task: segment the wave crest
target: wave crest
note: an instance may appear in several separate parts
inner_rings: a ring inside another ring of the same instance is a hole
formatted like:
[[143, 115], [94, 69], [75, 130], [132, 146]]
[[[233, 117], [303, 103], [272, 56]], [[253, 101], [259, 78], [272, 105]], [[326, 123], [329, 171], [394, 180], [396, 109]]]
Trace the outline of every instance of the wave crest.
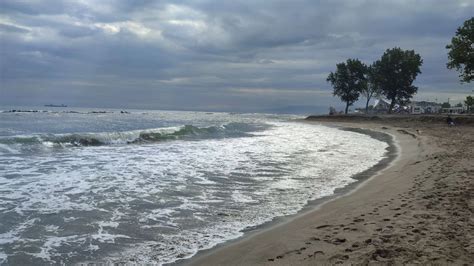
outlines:
[[11, 152], [13, 147], [27, 147], [31, 148], [36, 146], [57, 147], [80, 146], [93, 146], [131, 144], [157, 142], [175, 140], [196, 140], [201, 139], [224, 138], [252, 136], [251, 132], [260, 131], [267, 127], [263, 125], [256, 125], [241, 123], [230, 123], [221, 126], [199, 127], [191, 125], [186, 125], [179, 127], [163, 128], [117, 132], [82, 133], [60, 134], [51, 134], [24, 136], [4, 137], [0, 139], [0, 151]]

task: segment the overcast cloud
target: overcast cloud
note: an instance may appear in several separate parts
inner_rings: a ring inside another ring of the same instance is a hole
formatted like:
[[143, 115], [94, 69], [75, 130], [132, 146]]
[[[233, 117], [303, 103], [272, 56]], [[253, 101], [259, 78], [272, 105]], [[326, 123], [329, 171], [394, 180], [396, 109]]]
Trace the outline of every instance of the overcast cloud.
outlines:
[[245, 0], [221, 1], [214, 0], [158, 1], [83, 0], [79, 1], [1, 0], [0, 8], [0, 105], [41, 105], [49, 103], [63, 103], [72, 106], [189, 110], [256, 111], [326, 111], [329, 105], [340, 105], [326, 80], [328, 73], [334, 70], [336, 64], [349, 58], [358, 58], [369, 64], [380, 57], [385, 50], [396, 46], [417, 51], [424, 60], [422, 72], [416, 82], [420, 92], [415, 99], [458, 102], [472, 92], [473, 86], [459, 83], [458, 73], [446, 69], [447, 55], [446, 46], [458, 27], [474, 13], [474, 0], [330, 0], [324, 1], [308, 0], [274, 1]]

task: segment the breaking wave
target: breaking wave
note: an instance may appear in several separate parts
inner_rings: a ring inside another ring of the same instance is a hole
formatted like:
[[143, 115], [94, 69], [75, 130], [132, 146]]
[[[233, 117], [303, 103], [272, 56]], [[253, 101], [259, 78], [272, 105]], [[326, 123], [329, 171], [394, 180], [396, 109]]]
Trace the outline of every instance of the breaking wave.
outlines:
[[13, 152], [14, 147], [31, 148], [40, 146], [47, 147], [91, 146], [134, 144], [178, 140], [193, 140], [219, 138], [226, 138], [245, 137], [252, 136], [251, 132], [261, 131], [269, 127], [269, 125], [263, 125], [240, 123], [231, 123], [220, 126], [198, 127], [191, 125], [186, 125], [179, 127], [162, 128], [116, 132], [82, 133], [60, 134], [49, 134], [22, 136], [6, 137], [0, 138], [0, 151], [7, 152]]
[[[192, 118], [178, 122], [173, 119], [140, 124], [147, 130], [124, 130], [113, 132], [99, 118], [93, 127], [82, 127], [102, 133], [75, 133], [20, 135], [13, 132], [10, 137], [0, 137], [0, 264], [64, 265], [100, 264], [107, 265], [151, 264], [160, 265], [191, 257], [200, 251], [241, 236], [246, 232], [280, 217], [294, 214], [301, 210], [309, 201], [331, 195], [334, 191], [356, 181], [353, 176], [377, 164], [385, 155], [387, 144], [363, 134], [310, 124], [257, 119], [243, 123], [238, 117], [212, 121], [204, 114], [185, 113]], [[69, 129], [74, 120], [65, 119], [57, 121], [62, 130]], [[122, 118], [118, 122], [123, 125], [135, 121]], [[42, 129], [47, 130], [51, 124], [45, 123]], [[166, 113], [165, 118], [176, 118]], [[168, 125], [182, 126], [163, 128]]]

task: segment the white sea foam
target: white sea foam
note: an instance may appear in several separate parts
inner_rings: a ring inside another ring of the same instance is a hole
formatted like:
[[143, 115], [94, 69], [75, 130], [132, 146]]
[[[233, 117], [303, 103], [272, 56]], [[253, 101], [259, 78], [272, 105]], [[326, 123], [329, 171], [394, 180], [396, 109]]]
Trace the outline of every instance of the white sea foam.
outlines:
[[[80, 260], [81, 253], [66, 253], [64, 249], [83, 250], [98, 258], [120, 263], [132, 257], [136, 263], [167, 263], [194, 255], [198, 250], [210, 248], [221, 242], [241, 236], [244, 230], [270, 221], [278, 216], [296, 214], [310, 200], [330, 195], [338, 188], [354, 182], [353, 176], [375, 165], [385, 154], [387, 145], [366, 135], [320, 126], [294, 123], [272, 122], [272, 127], [266, 130], [251, 132], [253, 136], [221, 137], [169, 142], [89, 147], [78, 147], [32, 156], [6, 155], [0, 158], [0, 166], [7, 165], [0, 181], [2, 183], [0, 212], [14, 211], [24, 221], [0, 236], [0, 245], [16, 246], [15, 251], [22, 252], [18, 241], [40, 244], [40, 252], [33, 255], [48, 261], [58, 258]], [[37, 239], [24, 237], [33, 228], [40, 228], [46, 233]], [[136, 138], [130, 131], [126, 136], [108, 135], [112, 144], [114, 139], [128, 140]], [[112, 243], [117, 250], [105, 251]], [[59, 222], [50, 217], [60, 217]], [[0, 260], [9, 255], [0, 255]], [[28, 220], [24, 217], [37, 217]]]
[[7, 255], [7, 254], [2, 251], [0, 251], [0, 265], [6, 264], [8, 256]]
[[248, 195], [244, 195], [241, 191], [236, 190], [234, 191], [233, 191], [231, 196], [234, 202], [248, 203], [257, 202], [252, 197]]
[[18, 153], [18, 150], [16, 149], [11, 145], [1, 144], [0, 142], [0, 153], [8, 153], [13, 154]]

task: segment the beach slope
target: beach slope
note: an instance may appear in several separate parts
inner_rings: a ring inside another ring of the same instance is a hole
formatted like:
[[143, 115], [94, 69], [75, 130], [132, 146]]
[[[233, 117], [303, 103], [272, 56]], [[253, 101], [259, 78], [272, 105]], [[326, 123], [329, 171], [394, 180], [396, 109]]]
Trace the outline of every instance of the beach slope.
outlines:
[[326, 264], [413, 263], [468, 264], [474, 262], [474, 243], [473, 239], [474, 225], [473, 211], [474, 207], [474, 128], [469, 117], [460, 125], [453, 127], [447, 127], [442, 119], [433, 119], [419, 116], [406, 118], [349, 118], [313, 117], [306, 120], [307, 123], [327, 123], [344, 127], [363, 128], [387, 133], [393, 135], [399, 148], [399, 156], [388, 166], [363, 183], [351, 192], [328, 202], [311, 211], [297, 217], [286, 223], [277, 225], [231, 243], [200, 254], [186, 263], [192, 265], [305, 265]]

